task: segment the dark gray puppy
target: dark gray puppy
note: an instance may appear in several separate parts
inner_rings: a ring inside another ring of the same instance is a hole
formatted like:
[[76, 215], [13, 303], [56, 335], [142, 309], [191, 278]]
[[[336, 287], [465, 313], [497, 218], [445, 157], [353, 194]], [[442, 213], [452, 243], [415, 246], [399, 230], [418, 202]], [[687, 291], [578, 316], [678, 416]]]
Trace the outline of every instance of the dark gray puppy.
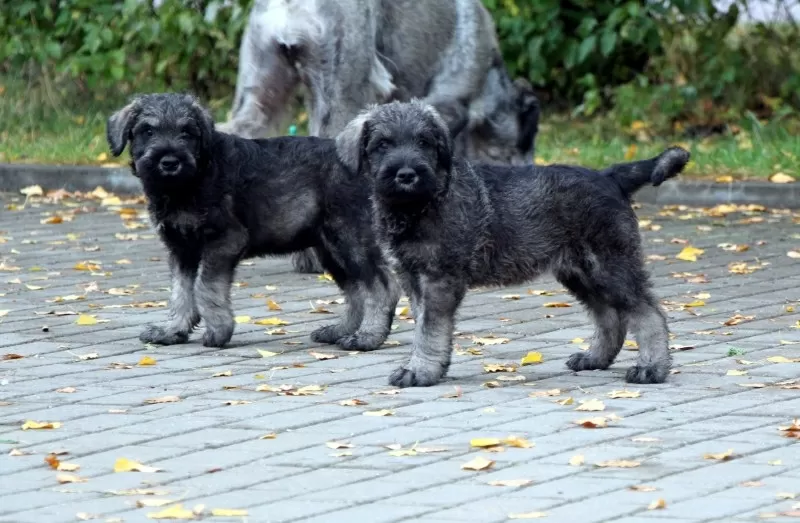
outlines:
[[690, 154], [681, 148], [671, 148], [651, 160], [614, 165], [602, 171], [567, 165], [525, 166], [474, 165], [453, 157], [446, 124], [432, 107], [418, 101], [372, 107], [353, 120], [337, 138], [337, 150], [347, 166], [368, 176], [373, 184], [374, 223], [383, 251], [394, 264], [412, 304], [416, 325], [413, 350], [410, 360], [390, 376], [390, 383], [398, 386], [426, 386], [436, 384], [446, 373], [451, 360], [454, 315], [468, 287], [520, 284], [548, 271], [590, 310], [597, 328], [589, 351], [572, 354], [566, 365], [573, 370], [605, 369], [613, 363], [624, 342], [629, 327], [639, 343], [638, 362], [627, 371], [626, 380], [633, 383], [660, 383], [666, 380], [671, 364], [666, 319], [650, 289], [649, 277], [644, 267], [638, 223], [628, 198], [645, 184], [657, 185], [681, 172]]
[[192, 96], [177, 94], [152, 94], [139, 97], [107, 119], [107, 138], [113, 154], [118, 157], [130, 142], [132, 173], [140, 178], [148, 201], [148, 211], [169, 254], [172, 283], [169, 322], [164, 326], [149, 326], [140, 336], [141, 341], [166, 345], [186, 342], [201, 318], [205, 321], [204, 346], [222, 347], [231, 339], [235, 327], [230, 301], [230, 289], [238, 262], [247, 257], [290, 253], [312, 247], [347, 298], [347, 311], [340, 323], [319, 328], [310, 335], [315, 342], [336, 343], [345, 349], [368, 350], [379, 348], [389, 333], [399, 290], [382, 257], [372, 232], [370, 211], [365, 205], [370, 192], [361, 179], [343, 166], [337, 157], [334, 140], [308, 137], [289, 137], [255, 140], [239, 138], [215, 131], [210, 114]]

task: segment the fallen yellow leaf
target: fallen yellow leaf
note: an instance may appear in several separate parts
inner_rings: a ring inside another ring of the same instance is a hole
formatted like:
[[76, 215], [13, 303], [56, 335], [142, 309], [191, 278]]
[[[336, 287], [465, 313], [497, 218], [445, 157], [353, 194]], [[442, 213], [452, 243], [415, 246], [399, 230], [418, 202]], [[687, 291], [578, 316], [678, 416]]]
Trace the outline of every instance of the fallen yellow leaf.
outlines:
[[495, 337], [491, 336], [492, 337], [487, 337], [483, 338], [475, 337], [472, 338], [473, 343], [480, 345], [486, 346], [491, 345], [504, 344], [508, 343], [511, 339], [499, 337]]
[[547, 517], [548, 514], [545, 512], [530, 512], [526, 513], [512, 513], [508, 514], [508, 519], [535, 519]]
[[783, 184], [795, 182], [795, 178], [782, 172], [778, 172], [770, 176], [768, 180], [773, 183]]
[[363, 415], [368, 416], [378, 417], [391, 416], [394, 414], [394, 411], [387, 409], [382, 409], [384, 410], [372, 411], [367, 411], [363, 412]]
[[242, 316], [236, 316], [234, 317], [234, 321], [238, 324], [242, 324], [247, 323], [251, 321], [251, 317], [249, 316], [244, 315]]
[[219, 508], [215, 509], [211, 509], [211, 516], [228, 517], [242, 517], [248, 515], [248, 511], [243, 509], [222, 509]]
[[270, 433], [265, 435], [264, 435], [259, 438], [261, 440], [269, 440], [278, 438], [276, 433]]
[[543, 359], [541, 352], [529, 352], [521, 359], [521, 365], [524, 366], [535, 364], [542, 363]]
[[572, 466], [580, 466], [584, 464], [585, 460], [584, 456], [582, 455], [576, 455], [571, 458], [570, 457], [569, 464]]
[[44, 193], [42, 187], [39, 185], [28, 186], [20, 189], [20, 193], [26, 196], [42, 196]]
[[631, 161], [635, 156], [637, 151], [637, 145], [635, 144], [630, 144], [627, 148], [624, 155], [624, 159], [627, 161]]
[[267, 300], [267, 306], [269, 310], [276, 311], [282, 310], [281, 306], [276, 302], [275, 301], [270, 299], [271, 300]]
[[252, 323], [258, 325], [281, 326], [289, 325], [289, 322], [288, 322], [276, 317], [272, 317], [270, 318], [266, 318], [257, 320]]
[[165, 396], [161, 397], [146, 399], [144, 401], [145, 404], [155, 404], [172, 403], [181, 401], [181, 398], [177, 396]]
[[77, 483], [86, 482], [88, 479], [72, 474], [57, 474], [56, 478], [58, 482], [63, 484], [66, 483]]
[[135, 501], [138, 508], [151, 507], [160, 507], [166, 505], [171, 504], [175, 502], [175, 500], [158, 498], [146, 498]]
[[704, 459], [711, 460], [728, 461], [726, 460], [732, 459], [734, 453], [733, 449], [729, 449], [722, 453], [708, 453], [704, 454]]
[[344, 406], [358, 406], [367, 405], [368, 403], [362, 400], [358, 399], [351, 399], [347, 400], [339, 401], [339, 405]]
[[622, 399], [637, 398], [641, 396], [640, 391], [629, 391], [624, 389], [622, 390], [616, 390], [612, 391], [607, 394], [609, 398], [614, 399]]
[[139, 366], [151, 366], [156, 365], [157, 361], [153, 358], [149, 356], [143, 356], [137, 364]]
[[605, 406], [603, 402], [597, 399], [591, 399], [586, 401], [582, 401], [580, 406], [579, 406], [574, 410], [578, 411], [601, 411], [605, 410]]
[[493, 461], [485, 458], [481, 456], [477, 456], [477, 457], [461, 466], [461, 469], [466, 470], [478, 471], [485, 470], [492, 467], [496, 463]]
[[58, 429], [62, 426], [62, 422], [44, 422], [30, 421], [26, 421], [20, 429], [25, 430], [54, 429]]
[[635, 485], [630, 487], [629, 486], [628, 490], [639, 492], [652, 492], [657, 490], [659, 490], [655, 487], [644, 485]]
[[195, 519], [196, 515], [192, 510], [184, 509], [182, 504], [178, 504], [158, 512], [147, 513], [147, 518], [152, 519], [181, 519], [186, 520]]
[[484, 372], [488, 373], [507, 372], [516, 372], [516, 365], [510, 364], [512, 365], [502, 364], [488, 364], [483, 364]]
[[501, 442], [499, 438], [477, 438], [470, 440], [470, 446], [473, 447], [483, 448], [495, 446], [499, 446]]
[[648, 505], [648, 510], [653, 510], [662, 509], [666, 508], [666, 503], [664, 499], [660, 499], [655, 500]]
[[83, 314], [81, 314], [76, 321], [77, 325], [87, 326], [91, 325], [95, 325], [99, 322], [94, 316]]
[[724, 176], [719, 176], [715, 178], [715, 183], [732, 183], [734, 180], [732, 176], [728, 175], [722, 175]]
[[502, 443], [511, 447], [520, 448], [531, 448], [535, 446], [535, 444], [530, 442], [527, 440], [514, 435], [510, 435], [502, 441]]
[[144, 465], [135, 461], [124, 458], [119, 458], [115, 461], [114, 468], [114, 472], [138, 472], [151, 473], [158, 472], [162, 469]]
[[560, 405], [566, 406], [574, 404], [574, 401], [572, 397], [568, 397], [566, 398], [561, 400], [555, 401]]
[[338, 357], [337, 355], [333, 354], [322, 353], [314, 351], [309, 351], [309, 354], [318, 360], [324, 360], [337, 359]]
[[773, 356], [767, 358], [767, 361], [774, 363], [800, 363], [800, 358], [788, 358], [784, 356]]
[[727, 371], [726, 375], [731, 376], [741, 376], [746, 375], [749, 371], [732, 369]]
[[69, 472], [73, 472], [79, 469], [80, 469], [80, 465], [74, 463], [60, 462], [57, 467], [57, 470], [60, 471]]
[[692, 262], [696, 262], [698, 256], [703, 254], [705, 250], [689, 246], [685, 246], [677, 256], [675, 257], [680, 260]]
[[279, 353], [274, 352], [260, 349], [256, 349], [262, 358], [267, 358], [275, 356], [279, 354]]

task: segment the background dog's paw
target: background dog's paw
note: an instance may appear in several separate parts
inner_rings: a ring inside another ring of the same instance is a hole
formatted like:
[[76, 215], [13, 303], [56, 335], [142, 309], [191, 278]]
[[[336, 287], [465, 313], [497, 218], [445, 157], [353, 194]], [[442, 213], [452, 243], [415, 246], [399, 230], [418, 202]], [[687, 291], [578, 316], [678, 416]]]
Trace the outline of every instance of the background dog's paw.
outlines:
[[576, 372], [587, 370], [605, 370], [609, 365], [602, 365], [593, 358], [590, 352], [579, 352], [571, 355], [565, 365], [570, 369]]
[[308, 250], [295, 253], [292, 257], [292, 263], [296, 272], [301, 273], [323, 273], [324, 270], [314, 251]]
[[409, 369], [405, 367], [400, 367], [391, 374], [389, 380], [389, 385], [400, 387], [419, 387], [436, 385], [444, 375], [440, 372], [435, 371], [428, 369]]
[[310, 335], [311, 340], [316, 343], [336, 344], [339, 340], [343, 338], [342, 331], [338, 323], [333, 325], [328, 325], [315, 329]]
[[385, 340], [385, 336], [381, 336], [377, 335], [357, 332], [339, 339], [337, 343], [340, 347], [347, 350], [364, 351], [371, 351], [380, 348]]
[[629, 368], [626, 373], [626, 380], [628, 383], [643, 384], [655, 384], [665, 382], [669, 373], [670, 364], [662, 364], [657, 363], [646, 365], [636, 365]]
[[206, 326], [206, 329], [203, 335], [203, 345], [207, 347], [216, 347], [220, 348], [229, 342], [232, 337], [234, 329], [233, 325], [217, 326]]
[[186, 343], [189, 337], [188, 333], [181, 333], [169, 332], [163, 327], [155, 325], [150, 325], [139, 335], [140, 342], [163, 345], [170, 345]]

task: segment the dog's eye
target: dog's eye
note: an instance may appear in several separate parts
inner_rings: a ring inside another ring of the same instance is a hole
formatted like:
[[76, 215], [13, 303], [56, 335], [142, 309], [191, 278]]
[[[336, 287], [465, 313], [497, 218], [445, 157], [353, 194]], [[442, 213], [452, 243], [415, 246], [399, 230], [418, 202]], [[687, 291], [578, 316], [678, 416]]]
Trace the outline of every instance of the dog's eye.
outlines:
[[389, 144], [390, 145], [388, 141], [384, 139], [380, 139], [376, 144], [374, 148], [376, 150], [380, 151], [384, 151], [389, 148]]
[[432, 141], [425, 137], [418, 137], [416, 141], [418, 146], [423, 147], [431, 147], [432, 145]]
[[148, 126], [142, 129], [142, 133], [146, 136], [148, 137], [152, 137], [154, 134], [154, 132], [152, 128]]

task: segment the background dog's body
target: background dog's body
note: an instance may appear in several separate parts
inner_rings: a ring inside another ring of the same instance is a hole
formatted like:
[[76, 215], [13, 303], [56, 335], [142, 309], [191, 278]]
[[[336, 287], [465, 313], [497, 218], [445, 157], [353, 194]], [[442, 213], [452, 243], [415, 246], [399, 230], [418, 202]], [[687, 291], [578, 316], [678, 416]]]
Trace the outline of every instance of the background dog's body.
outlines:
[[[539, 103], [526, 80], [511, 81], [501, 57], [492, 19], [480, 0], [259, 0], [254, 7], [240, 47], [239, 71], [231, 120], [218, 129], [246, 137], [263, 137], [283, 124], [297, 87], [305, 86], [310, 135], [333, 137], [367, 105], [395, 99], [425, 98], [445, 116], [451, 133], [458, 136], [459, 152], [474, 158], [505, 163], [531, 162], [539, 116]], [[299, 272], [322, 272], [313, 252], [305, 251], [292, 257], [294, 266]]]
[[395, 282], [387, 270], [371, 228], [371, 216], [363, 204], [369, 196], [368, 188], [338, 161], [333, 140], [310, 137], [286, 137], [262, 140], [249, 140], [214, 131], [209, 114], [190, 96], [168, 94], [139, 97], [108, 120], [108, 138], [114, 154], [118, 156], [130, 141], [133, 173], [141, 178], [152, 219], [170, 255], [173, 284], [169, 323], [165, 327], [151, 326], [140, 336], [143, 341], [162, 344], [183, 343], [201, 318], [206, 322], [204, 345], [222, 346], [230, 340], [234, 327], [229, 295], [235, 267], [245, 257], [296, 252], [311, 247], [347, 297], [347, 310], [340, 324], [323, 327], [311, 333], [314, 340], [357, 350], [370, 350], [379, 347], [388, 335], [398, 297]]
[[666, 320], [650, 290], [649, 277], [644, 267], [637, 219], [630, 205], [630, 195], [648, 182], [656, 185], [680, 172], [688, 161], [689, 153], [676, 147], [651, 160], [613, 166], [601, 172], [574, 166], [510, 166], [476, 165], [453, 159], [446, 126], [432, 107], [416, 102], [408, 104], [392, 103], [374, 108], [355, 119], [337, 139], [339, 154], [350, 167], [368, 173], [374, 184], [373, 201], [378, 237], [410, 297], [416, 325], [413, 353], [409, 362], [394, 373], [389, 381], [397, 386], [432, 385], [442, 379], [450, 364], [455, 313], [467, 289], [475, 286], [521, 284], [548, 271], [589, 309], [598, 327], [589, 351], [574, 354], [567, 363], [572, 370], [605, 369], [614, 362], [630, 326], [639, 344], [638, 363], [627, 371], [628, 382], [659, 383], [666, 379], [670, 366]]

